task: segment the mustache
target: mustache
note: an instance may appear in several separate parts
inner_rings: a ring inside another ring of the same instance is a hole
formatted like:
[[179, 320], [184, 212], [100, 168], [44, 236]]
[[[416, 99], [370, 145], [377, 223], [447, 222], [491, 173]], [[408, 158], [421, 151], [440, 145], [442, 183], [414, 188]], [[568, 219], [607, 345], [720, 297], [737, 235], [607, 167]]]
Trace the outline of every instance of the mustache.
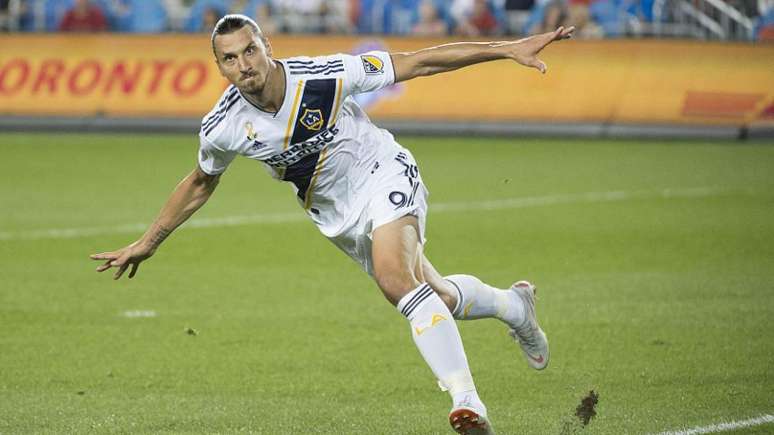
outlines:
[[244, 73], [240, 76], [240, 80], [242, 80], [253, 77], [257, 75], [257, 72], [251, 71]]

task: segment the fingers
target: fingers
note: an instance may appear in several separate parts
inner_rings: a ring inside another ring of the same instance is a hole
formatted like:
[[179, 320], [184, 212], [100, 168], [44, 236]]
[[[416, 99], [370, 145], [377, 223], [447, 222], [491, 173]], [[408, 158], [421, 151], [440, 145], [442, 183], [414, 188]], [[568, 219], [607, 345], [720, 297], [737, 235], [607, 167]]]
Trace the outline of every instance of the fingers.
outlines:
[[547, 70], [547, 65], [542, 61], [536, 58], [530, 62], [529, 66], [537, 69], [543, 74], [545, 74]]
[[556, 30], [550, 33], [550, 41], [554, 41], [568, 39], [572, 37], [576, 28], [572, 26], [566, 28], [563, 26], [559, 26]]
[[130, 252], [124, 252], [118, 259], [111, 262], [111, 266], [118, 267], [118, 269], [114, 275], [114, 279], [116, 280], [120, 278], [126, 270], [131, 264], [129, 261], [130, 256]]
[[113, 251], [114, 252], [107, 252], [95, 254], [90, 254], [90, 258], [94, 260], [113, 260], [117, 258], [118, 258], [119, 254], [117, 252]]
[[117, 268], [117, 269], [113, 276], [113, 280], [118, 280], [126, 271], [131, 265], [131, 270], [128, 277], [132, 279], [139, 269], [139, 264], [143, 259], [132, 258], [132, 250], [128, 247], [117, 251], [107, 252], [90, 255], [90, 258], [96, 260], [105, 260], [105, 262], [96, 268], [96, 272], [103, 272], [113, 267]]
[[108, 256], [106, 262], [96, 268], [97, 273], [98, 272], [102, 272], [112, 267], [118, 267], [122, 265], [123, 263], [120, 259], [116, 259], [116, 257], [112, 256]]
[[130, 263], [124, 263], [117, 267], [118, 268], [113, 277], [114, 280], [118, 280], [123, 274], [126, 270], [129, 267]]
[[132, 268], [128, 276], [129, 279], [133, 278], [135, 275], [139, 267], [139, 263], [133, 263], [132, 266]]
[[103, 264], [97, 267], [96, 270], [98, 272], [102, 272], [110, 268], [111, 266], [111, 260], [108, 260]]
[[137, 272], [139, 268], [139, 262], [128, 262], [122, 263], [118, 261], [114, 261], [108, 260], [103, 264], [97, 267], [96, 270], [98, 272], [104, 272], [112, 267], [116, 267], [119, 269], [114, 273], [113, 279], [116, 280], [120, 278], [125, 272], [130, 265], [131, 269], [128, 278], [133, 278]]

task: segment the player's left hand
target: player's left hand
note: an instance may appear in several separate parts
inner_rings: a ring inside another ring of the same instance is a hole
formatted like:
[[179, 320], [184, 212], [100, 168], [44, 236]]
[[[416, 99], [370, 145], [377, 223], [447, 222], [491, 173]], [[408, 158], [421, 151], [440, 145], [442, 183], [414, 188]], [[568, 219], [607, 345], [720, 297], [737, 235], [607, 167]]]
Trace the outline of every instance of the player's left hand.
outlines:
[[552, 42], [571, 38], [575, 30], [574, 26], [566, 28], [561, 26], [554, 31], [532, 36], [518, 41], [514, 46], [514, 51], [510, 54], [514, 60], [522, 65], [538, 69], [541, 73], [545, 74], [547, 68], [546, 64], [537, 57], [538, 53]]

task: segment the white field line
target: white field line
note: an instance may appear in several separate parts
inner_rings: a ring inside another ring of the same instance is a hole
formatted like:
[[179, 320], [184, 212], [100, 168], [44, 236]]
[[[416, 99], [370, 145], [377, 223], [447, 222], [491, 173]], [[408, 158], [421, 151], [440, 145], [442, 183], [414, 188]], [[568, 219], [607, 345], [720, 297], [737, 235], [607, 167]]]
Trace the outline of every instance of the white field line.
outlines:
[[690, 435], [707, 434], [723, 432], [735, 430], [748, 427], [752, 427], [770, 423], [774, 423], [774, 416], [766, 414], [758, 417], [742, 420], [730, 422], [725, 422], [706, 426], [680, 430], [662, 432], [656, 435]]
[[121, 313], [121, 317], [132, 318], [150, 318], [157, 317], [157, 313], [153, 310], [128, 310]]
[[[735, 190], [719, 187], [698, 187], [696, 188], [673, 188], [653, 190], [592, 192], [522, 197], [482, 201], [431, 203], [429, 208], [432, 213], [497, 210], [526, 208], [565, 204], [613, 202], [638, 199], [665, 198], [698, 198], [745, 192], [741, 190]], [[17, 240], [65, 239], [102, 235], [133, 233], [141, 233], [147, 229], [148, 223], [134, 223], [109, 226], [103, 226], [72, 228], [61, 228], [0, 232], [0, 241]], [[244, 225], [287, 223], [304, 221], [308, 220], [301, 210], [289, 213], [271, 213], [213, 218], [193, 218], [184, 225], [187, 228], [205, 228]]]

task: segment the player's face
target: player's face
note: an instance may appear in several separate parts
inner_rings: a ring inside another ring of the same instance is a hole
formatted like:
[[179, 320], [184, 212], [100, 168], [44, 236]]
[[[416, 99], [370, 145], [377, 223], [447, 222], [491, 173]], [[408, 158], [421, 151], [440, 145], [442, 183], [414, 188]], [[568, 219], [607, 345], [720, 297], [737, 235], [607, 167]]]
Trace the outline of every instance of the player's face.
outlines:
[[243, 92], [252, 93], [260, 93], [264, 87], [270, 67], [270, 58], [266, 48], [259, 35], [254, 34], [249, 26], [245, 26], [232, 33], [216, 36], [214, 43], [215, 53], [219, 69], [222, 75]]

